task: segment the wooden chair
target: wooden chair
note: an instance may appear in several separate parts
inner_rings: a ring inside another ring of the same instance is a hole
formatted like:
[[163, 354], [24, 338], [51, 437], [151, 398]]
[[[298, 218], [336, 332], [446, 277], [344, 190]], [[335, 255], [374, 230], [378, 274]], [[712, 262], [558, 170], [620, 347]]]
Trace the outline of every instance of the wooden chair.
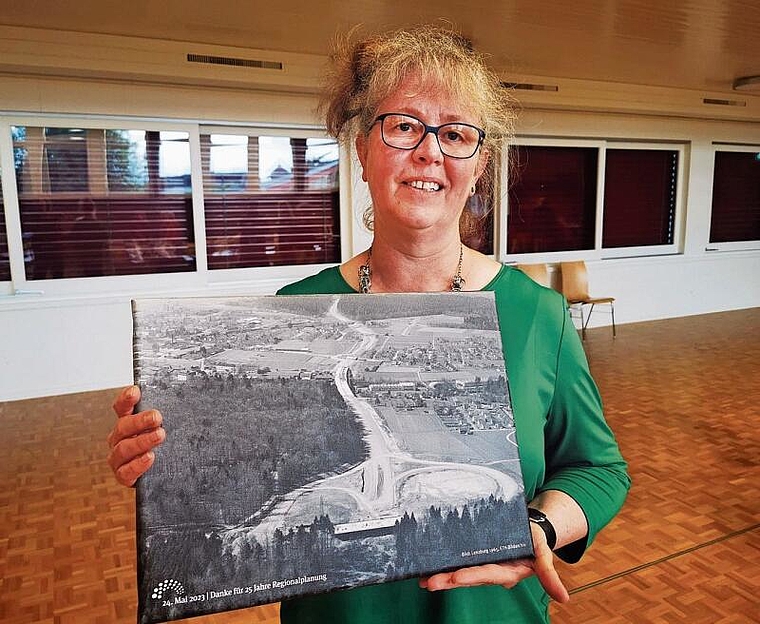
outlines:
[[550, 287], [550, 279], [547, 267], [547, 265], [543, 263], [538, 263], [534, 264], [517, 264], [516, 268], [523, 272], [529, 277], [539, 284], [548, 288]]
[[[584, 261], [576, 261], [574, 262], [560, 262], [561, 276], [561, 291], [566, 298], [571, 308], [579, 309], [580, 315], [582, 336], [585, 340], [585, 332], [595, 306], [599, 304], [609, 304], [612, 322], [613, 339], [616, 335], [614, 311], [614, 297], [591, 297], [589, 294], [587, 269]], [[588, 314], [584, 319], [584, 309], [586, 305], [590, 306]]]

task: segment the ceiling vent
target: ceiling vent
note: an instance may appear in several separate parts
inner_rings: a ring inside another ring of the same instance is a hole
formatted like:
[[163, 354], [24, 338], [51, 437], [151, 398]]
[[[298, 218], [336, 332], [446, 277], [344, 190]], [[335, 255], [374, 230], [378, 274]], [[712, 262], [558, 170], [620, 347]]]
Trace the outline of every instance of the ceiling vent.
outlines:
[[708, 105], [727, 106], [746, 107], [746, 101], [740, 100], [733, 100], [710, 98], [703, 98], [703, 103]]
[[230, 57], [206, 55], [187, 53], [187, 62], [227, 66], [244, 67], [262, 69], [266, 69], [283, 70], [283, 63], [275, 61], [271, 61], [250, 59], [245, 59]]
[[523, 83], [501, 82], [503, 87], [516, 90], [538, 91], [559, 92], [559, 86], [557, 85], [540, 84], [530, 83]]

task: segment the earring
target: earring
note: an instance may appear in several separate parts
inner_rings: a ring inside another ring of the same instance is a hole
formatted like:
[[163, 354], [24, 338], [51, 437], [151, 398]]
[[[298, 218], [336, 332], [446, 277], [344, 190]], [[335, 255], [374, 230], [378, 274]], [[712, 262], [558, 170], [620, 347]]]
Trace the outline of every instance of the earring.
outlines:
[[472, 186], [470, 192], [470, 196], [474, 196], [476, 190], [475, 186]]

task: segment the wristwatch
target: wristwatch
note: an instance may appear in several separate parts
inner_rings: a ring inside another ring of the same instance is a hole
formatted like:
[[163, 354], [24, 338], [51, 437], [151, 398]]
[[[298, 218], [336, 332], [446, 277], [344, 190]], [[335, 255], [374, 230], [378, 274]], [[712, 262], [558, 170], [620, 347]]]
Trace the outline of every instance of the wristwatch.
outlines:
[[545, 514], [539, 510], [534, 508], [528, 507], [528, 515], [529, 521], [539, 526], [545, 533], [547, 544], [550, 550], [554, 550], [557, 538], [555, 529]]

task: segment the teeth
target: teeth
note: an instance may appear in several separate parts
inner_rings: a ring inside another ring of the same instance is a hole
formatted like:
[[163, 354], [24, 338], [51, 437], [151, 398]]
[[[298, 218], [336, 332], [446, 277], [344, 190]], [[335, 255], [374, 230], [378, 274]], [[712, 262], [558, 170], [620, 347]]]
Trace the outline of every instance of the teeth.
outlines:
[[429, 191], [438, 191], [440, 188], [440, 184], [433, 182], [427, 182], [415, 180], [408, 183], [411, 187], [419, 189]]

